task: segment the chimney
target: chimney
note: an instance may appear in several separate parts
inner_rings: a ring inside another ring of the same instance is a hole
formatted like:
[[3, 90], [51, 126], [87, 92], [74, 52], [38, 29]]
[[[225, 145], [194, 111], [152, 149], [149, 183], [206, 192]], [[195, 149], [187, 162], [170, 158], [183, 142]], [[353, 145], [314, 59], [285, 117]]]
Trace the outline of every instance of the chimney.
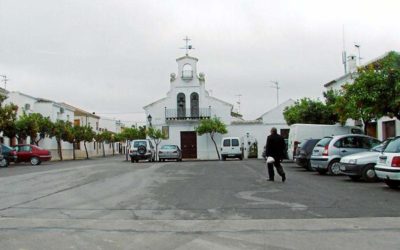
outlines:
[[356, 72], [357, 68], [357, 57], [354, 55], [350, 55], [348, 58], [348, 72], [351, 73], [352, 73]]

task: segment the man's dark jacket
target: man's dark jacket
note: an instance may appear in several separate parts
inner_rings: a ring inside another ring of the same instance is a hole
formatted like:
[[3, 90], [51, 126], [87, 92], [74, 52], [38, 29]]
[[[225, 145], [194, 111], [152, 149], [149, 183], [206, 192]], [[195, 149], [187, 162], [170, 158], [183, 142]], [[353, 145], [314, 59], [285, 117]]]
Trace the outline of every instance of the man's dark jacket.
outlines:
[[266, 150], [266, 156], [271, 156], [275, 159], [283, 159], [284, 157], [284, 152], [286, 147], [285, 142], [283, 137], [278, 134], [272, 134], [267, 137]]

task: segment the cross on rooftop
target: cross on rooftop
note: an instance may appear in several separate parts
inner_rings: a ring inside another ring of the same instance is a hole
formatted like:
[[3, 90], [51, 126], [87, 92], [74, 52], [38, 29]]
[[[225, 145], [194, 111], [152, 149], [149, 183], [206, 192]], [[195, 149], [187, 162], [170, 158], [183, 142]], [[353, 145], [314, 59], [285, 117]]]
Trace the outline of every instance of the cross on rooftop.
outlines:
[[179, 48], [181, 49], [185, 49], [186, 51], [186, 56], [188, 56], [189, 50], [193, 50], [194, 48], [193, 49], [192, 45], [189, 45], [189, 41], [190, 41], [192, 40], [187, 37], [189, 36], [187, 36], [182, 40], [184, 40], [186, 44], [184, 48]]

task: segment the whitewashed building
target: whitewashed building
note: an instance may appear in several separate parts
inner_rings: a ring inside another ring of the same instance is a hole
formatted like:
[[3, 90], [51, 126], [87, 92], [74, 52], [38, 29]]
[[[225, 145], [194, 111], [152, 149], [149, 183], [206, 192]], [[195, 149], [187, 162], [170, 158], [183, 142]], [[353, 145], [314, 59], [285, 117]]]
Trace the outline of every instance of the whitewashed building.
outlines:
[[[45, 117], [49, 117], [52, 122], [54, 122], [57, 120], [62, 120], [66, 121], [73, 122], [74, 115], [74, 111], [68, 107], [61, 103], [56, 102], [48, 99], [38, 98], [17, 91], [13, 91], [8, 93], [8, 98], [6, 99], [6, 103], [12, 103], [18, 106], [17, 117], [20, 117], [24, 113], [29, 114], [34, 113], [38, 113]], [[46, 137], [39, 142], [39, 146], [46, 149], [50, 150], [54, 159], [58, 157], [57, 150], [57, 144], [55, 139]], [[62, 143], [63, 154], [67, 155], [72, 154], [72, 146], [66, 142]], [[5, 143], [11, 145], [9, 138], [5, 138]], [[31, 138], [28, 137], [26, 143], [31, 143]]]
[[[400, 121], [395, 118], [383, 117], [374, 122], [370, 122], [367, 127], [367, 134], [377, 138], [383, 140], [389, 137], [400, 136]], [[356, 56], [349, 56], [349, 62], [348, 73], [345, 74], [335, 79], [330, 81], [323, 86], [327, 89], [340, 90], [345, 83], [352, 84], [357, 77], [357, 71]], [[388, 52], [368, 62], [361, 66], [361, 67], [369, 65], [382, 59], [386, 57], [389, 52]], [[362, 126], [361, 121], [356, 121], [349, 119], [346, 123], [353, 126]]]
[[200, 136], [196, 134], [195, 129], [199, 124], [202, 119], [208, 119], [214, 117], [218, 117], [223, 123], [227, 125], [228, 134], [224, 135], [217, 135], [216, 140], [219, 149], [222, 137], [227, 136], [237, 136], [241, 138], [245, 152], [245, 158], [250, 146], [258, 142], [261, 146], [258, 147], [258, 157], [261, 157], [266, 137], [269, 133], [270, 127], [276, 127], [286, 131], [289, 127], [283, 119], [282, 110], [295, 101], [289, 100], [261, 116], [260, 119], [252, 121], [245, 121], [233, 113], [233, 105], [211, 96], [206, 89], [205, 82], [205, 73], [199, 73], [197, 68], [198, 58], [187, 55], [176, 59], [177, 65], [177, 73], [170, 74], [170, 89], [165, 97], [143, 107], [147, 117], [152, 117], [148, 122], [147, 126], [152, 126], [164, 131], [169, 137], [160, 144], [174, 144], [180, 146], [182, 150], [184, 158], [205, 159], [216, 159], [217, 156], [214, 145], [208, 134]]

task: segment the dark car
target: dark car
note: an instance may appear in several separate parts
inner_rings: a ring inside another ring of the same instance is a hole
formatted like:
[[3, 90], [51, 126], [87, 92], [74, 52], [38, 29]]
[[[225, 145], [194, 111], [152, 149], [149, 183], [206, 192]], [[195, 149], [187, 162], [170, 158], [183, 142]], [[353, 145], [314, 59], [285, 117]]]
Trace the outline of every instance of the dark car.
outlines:
[[307, 139], [302, 142], [302, 143], [298, 145], [294, 158], [295, 158], [296, 164], [308, 170], [313, 170], [311, 167], [310, 160], [312, 153], [314, 147], [320, 139]]
[[38, 165], [42, 163], [40, 162], [52, 160], [51, 159], [51, 155], [50, 151], [46, 150], [34, 145], [21, 144], [16, 146], [15, 145], [15, 149], [17, 154], [17, 162], [29, 162], [33, 165]]
[[159, 161], [171, 160], [182, 161], [182, 153], [180, 148], [176, 145], [163, 145], [160, 149], [158, 153]]
[[15, 150], [14, 149], [3, 144], [1, 144], [0, 151], [1, 154], [0, 159], [0, 167], [6, 167], [8, 166], [10, 162], [15, 162], [17, 159], [17, 155]]

